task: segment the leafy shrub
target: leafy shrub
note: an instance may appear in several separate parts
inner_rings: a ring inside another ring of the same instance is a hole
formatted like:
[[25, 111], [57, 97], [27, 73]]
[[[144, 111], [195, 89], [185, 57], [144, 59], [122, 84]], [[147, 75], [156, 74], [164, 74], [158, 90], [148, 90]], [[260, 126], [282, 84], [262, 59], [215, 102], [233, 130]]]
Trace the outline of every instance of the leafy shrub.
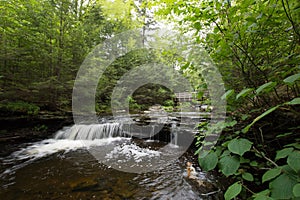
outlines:
[[5, 115], [12, 115], [16, 114], [29, 115], [36, 115], [38, 114], [40, 109], [37, 105], [28, 103], [27, 102], [17, 101], [19, 102], [14, 102], [0, 103], [0, 109], [2, 114]]
[[43, 124], [44, 125], [38, 125], [33, 128], [34, 131], [45, 132], [49, 129], [48, 128], [47, 126]]
[[139, 105], [133, 97], [129, 96], [128, 98], [129, 106], [130, 111], [137, 112], [141, 110], [141, 105]]
[[[281, 141], [278, 139], [290, 137], [290, 139], [285, 143], [281, 149], [271, 148], [267, 149], [263, 134], [263, 129], [259, 128], [259, 133], [255, 133], [255, 126], [262, 120], [280, 110], [290, 113], [290, 119], [299, 117], [298, 106], [300, 103], [300, 98], [295, 94], [294, 98], [289, 101], [272, 105], [267, 109], [259, 109], [260, 114], [248, 123], [250, 111], [247, 115], [240, 112], [232, 115], [228, 117], [226, 122], [220, 122], [210, 127], [206, 121], [199, 125], [199, 129], [202, 133], [197, 136], [197, 145], [201, 145], [196, 153], [199, 154], [199, 163], [203, 170], [207, 171], [218, 169], [225, 177], [231, 177], [234, 183], [230, 185], [224, 195], [226, 200], [233, 199], [239, 195], [243, 199], [250, 198], [256, 200], [291, 199], [300, 199], [300, 149], [299, 138], [297, 138], [297, 131], [300, 127], [289, 127], [290, 131], [275, 135], [274, 140]], [[232, 106], [242, 99], [245, 107], [249, 107], [248, 101], [252, 99], [260, 100], [262, 94], [269, 94], [273, 92], [279, 84], [273, 82], [269, 82], [260, 86], [255, 90], [251, 88], [246, 88], [236, 95], [233, 90], [229, 90], [221, 97], [227, 99], [232, 110], [239, 109]], [[211, 146], [212, 142], [206, 142], [203, 138], [220, 132], [224, 130], [217, 145], [208, 151], [206, 146]], [[283, 83], [290, 87], [296, 87], [296, 81], [300, 76], [297, 74], [284, 79]], [[258, 113], [254, 108], [252, 115]]]
[[172, 100], [166, 100], [165, 102], [164, 100], [163, 106], [169, 107], [173, 107], [174, 105], [174, 101]]

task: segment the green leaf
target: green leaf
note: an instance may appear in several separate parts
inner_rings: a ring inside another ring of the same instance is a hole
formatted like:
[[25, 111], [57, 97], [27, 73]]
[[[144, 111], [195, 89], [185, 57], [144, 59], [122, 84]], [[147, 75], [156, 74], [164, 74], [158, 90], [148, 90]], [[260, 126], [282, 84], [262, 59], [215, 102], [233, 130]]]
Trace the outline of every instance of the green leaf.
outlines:
[[236, 99], [239, 99], [240, 97], [244, 97], [248, 95], [248, 94], [254, 90], [253, 88], [245, 88], [247, 89], [243, 89], [236, 97]]
[[298, 143], [290, 143], [292, 144], [288, 144], [283, 147], [293, 147], [297, 149], [300, 149], [300, 144]]
[[226, 100], [231, 96], [234, 94], [234, 90], [232, 89], [230, 90], [229, 90], [224, 94], [222, 95], [221, 99], [223, 100], [227, 99]]
[[[290, 175], [295, 177], [298, 176], [295, 170], [293, 169], [287, 164], [288, 165], [285, 165], [281, 166], [283, 172]], [[300, 178], [299, 176], [299, 180], [300, 182]]]
[[250, 166], [254, 167], [258, 166], [258, 165], [257, 161], [251, 161], [250, 164]]
[[252, 16], [251, 17], [247, 17], [246, 20], [250, 22], [257, 22], [256, 18]]
[[205, 157], [209, 154], [209, 151], [207, 150], [203, 150], [202, 146], [201, 148], [198, 149], [202, 151], [200, 153], [199, 151], [199, 156], [198, 156], [200, 160], [201, 157], [201, 159]]
[[241, 118], [243, 121], [247, 119], [249, 116], [250, 115], [244, 114], [241, 116]]
[[251, 149], [252, 144], [253, 143], [248, 140], [248, 139], [241, 138], [239, 139], [235, 139], [230, 141], [228, 145], [228, 149], [233, 153], [237, 154], [241, 156], [243, 156], [243, 154]]
[[237, 121], [235, 120], [228, 122], [225, 124], [227, 128], [228, 127], [232, 127], [236, 125], [237, 123]]
[[287, 174], [283, 174], [281, 175], [271, 182], [270, 181], [269, 187], [271, 191], [271, 197], [275, 199], [291, 199], [293, 195], [293, 188], [297, 181], [295, 180]]
[[250, 163], [250, 159], [245, 159], [244, 157], [240, 157], [240, 161], [241, 165], [243, 163]]
[[198, 99], [201, 99], [203, 97], [204, 93], [203, 91], [198, 91], [197, 96]]
[[252, 200], [274, 200], [274, 199], [268, 196], [263, 195], [259, 195], [257, 196]]
[[240, 164], [239, 160], [235, 157], [228, 155], [223, 157], [222, 157], [219, 162], [219, 167], [222, 172], [225, 176], [229, 176], [235, 173], [238, 169], [240, 165]]
[[284, 149], [283, 149], [279, 151], [277, 151], [275, 159], [275, 161], [279, 160], [279, 159], [287, 157], [294, 149], [292, 148], [286, 148]]
[[200, 155], [198, 160], [200, 165], [203, 170], [207, 171], [211, 170], [215, 168], [218, 162], [218, 157], [216, 153], [214, 152], [210, 152], [210, 153], [206, 155], [207, 156], [201, 158]]
[[262, 178], [262, 183], [263, 183], [272, 179], [276, 177], [280, 174], [281, 174], [281, 168], [273, 168], [275, 169], [271, 169], [264, 173], [263, 177]]
[[300, 73], [296, 74], [295, 74], [288, 77], [283, 80], [283, 82], [289, 85], [291, 85], [296, 81], [300, 79]]
[[261, 195], [265, 195], [266, 196], [270, 194], [270, 190], [268, 189], [265, 190], [258, 193], [254, 194], [254, 196]]
[[271, 108], [266, 111], [254, 119], [251, 124], [247, 125], [242, 131], [243, 133], [247, 133], [249, 130], [251, 126], [252, 126], [258, 121], [267, 115], [274, 111], [280, 107], [280, 105], [278, 105], [276, 106]]
[[287, 162], [290, 167], [298, 173], [300, 172], [300, 151], [293, 151], [288, 157]]
[[294, 98], [293, 100], [286, 103], [284, 104], [291, 105], [296, 105], [300, 104], [300, 98]]
[[297, 183], [293, 188], [293, 193], [295, 197], [300, 197], [300, 183]]
[[276, 136], [278, 138], [285, 137], [290, 135], [294, 133], [293, 132], [290, 132], [286, 133], [280, 134]]
[[200, 22], [196, 22], [195, 24], [194, 22], [194, 28], [195, 28], [199, 31], [202, 27]]
[[270, 191], [269, 189], [262, 191], [253, 195], [254, 198], [255, 196], [254, 200], [273, 200], [273, 198], [269, 197]]
[[257, 95], [261, 93], [262, 92], [267, 92], [273, 89], [277, 84], [276, 82], [269, 82], [267, 83], [266, 83], [260, 86], [260, 87], [256, 89], [256, 93]]
[[232, 153], [228, 150], [225, 150], [220, 157], [222, 158], [231, 154]]
[[253, 181], [254, 179], [252, 174], [247, 172], [246, 172], [242, 174], [242, 178], [248, 181]]
[[225, 200], [230, 200], [236, 197], [242, 190], [242, 186], [241, 186], [240, 182], [237, 182], [235, 183], [230, 186], [229, 186], [224, 195]]

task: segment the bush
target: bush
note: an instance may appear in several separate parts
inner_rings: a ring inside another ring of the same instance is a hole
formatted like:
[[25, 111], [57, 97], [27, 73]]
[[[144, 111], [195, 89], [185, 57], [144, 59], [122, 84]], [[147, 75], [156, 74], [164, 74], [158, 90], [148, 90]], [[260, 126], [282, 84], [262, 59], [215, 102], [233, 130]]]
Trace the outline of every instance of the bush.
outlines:
[[32, 104], [25, 102], [19, 101], [17, 102], [10, 102], [0, 103], [0, 107], [1, 115], [36, 115], [39, 113], [40, 107], [34, 104]]

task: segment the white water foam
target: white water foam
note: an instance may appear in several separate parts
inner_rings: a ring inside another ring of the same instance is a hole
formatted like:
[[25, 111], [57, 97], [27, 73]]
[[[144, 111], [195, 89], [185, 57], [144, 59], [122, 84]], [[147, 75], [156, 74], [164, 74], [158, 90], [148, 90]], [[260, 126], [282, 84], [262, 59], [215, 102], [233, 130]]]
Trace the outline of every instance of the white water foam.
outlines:
[[130, 140], [130, 138], [117, 137], [113, 138], [107, 138], [91, 140], [80, 140], [58, 139], [60, 140], [54, 139], [49, 139], [34, 143], [13, 153], [8, 157], [3, 159], [3, 164], [9, 164], [7, 165], [16, 164], [12, 168], [6, 169], [0, 176], [1, 177], [5, 176], [5, 175], [14, 173], [18, 169], [22, 168], [36, 160], [59, 152], [63, 152], [66, 153], [71, 151], [75, 151], [79, 149], [88, 149], [92, 147], [99, 146], [105, 146], [117, 142], [125, 141]]
[[126, 162], [131, 159], [132, 159], [137, 163], [142, 162], [143, 159], [147, 159], [160, 156], [160, 152], [152, 150], [146, 148], [142, 148], [134, 144], [128, 144], [126, 145], [116, 146], [112, 151], [105, 156], [105, 157], [108, 161], [112, 159], [116, 159], [120, 157], [125, 157], [126, 159], [120, 160], [117, 162]]
[[65, 153], [81, 149], [85, 149], [94, 152], [99, 153], [101, 159], [100, 162], [103, 162], [109, 165], [115, 163], [123, 164], [130, 163], [134, 165], [147, 161], [152, 158], [156, 159], [160, 159], [162, 152], [140, 147], [124, 134], [122, 130], [122, 124], [116, 123], [107, 123], [103, 124], [81, 125], [74, 125], [70, 127], [66, 127], [56, 133], [53, 139], [48, 139], [28, 145], [28, 146], [17, 151], [2, 160], [4, 165], [14, 165], [5, 171], [0, 177], [4, 174], [10, 174], [40, 158], [46, 157], [59, 152]]
[[50, 139], [44, 140], [40, 142], [35, 143], [12, 154], [12, 157], [18, 160], [21, 160], [31, 158], [39, 158], [43, 157], [62, 151], [66, 152], [73, 151], [80, 149], [89, 149], [90, 147], [97, 146], [104, 146], [112, 143], [112, 142], [124, 140], [129, 140], [129, 138], [116, 137], [114, 138], [109, 138], [90, 140], [77, 140], [61, 139], [63, 140]]

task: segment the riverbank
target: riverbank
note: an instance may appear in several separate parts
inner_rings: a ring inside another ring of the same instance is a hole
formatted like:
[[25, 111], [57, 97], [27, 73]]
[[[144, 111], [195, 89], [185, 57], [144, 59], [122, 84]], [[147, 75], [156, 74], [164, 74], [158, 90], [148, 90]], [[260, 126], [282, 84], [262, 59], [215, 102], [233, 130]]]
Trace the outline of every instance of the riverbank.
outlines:
[[9, 154], [15, 150], [19, 144], [38, 141], [47, 138], [51, 137], [55, 132], [59, 130], [64, 126], [71, 125], [73, 122], [72, 114], [64, 113], [65, 114], [59, 113], [42, 112], [35, 116], [1, 116], [0, 119], [1, 123], [0, 136], [0, 143], [1, 147], [0, 152], [0, 156], [4, 156]]

